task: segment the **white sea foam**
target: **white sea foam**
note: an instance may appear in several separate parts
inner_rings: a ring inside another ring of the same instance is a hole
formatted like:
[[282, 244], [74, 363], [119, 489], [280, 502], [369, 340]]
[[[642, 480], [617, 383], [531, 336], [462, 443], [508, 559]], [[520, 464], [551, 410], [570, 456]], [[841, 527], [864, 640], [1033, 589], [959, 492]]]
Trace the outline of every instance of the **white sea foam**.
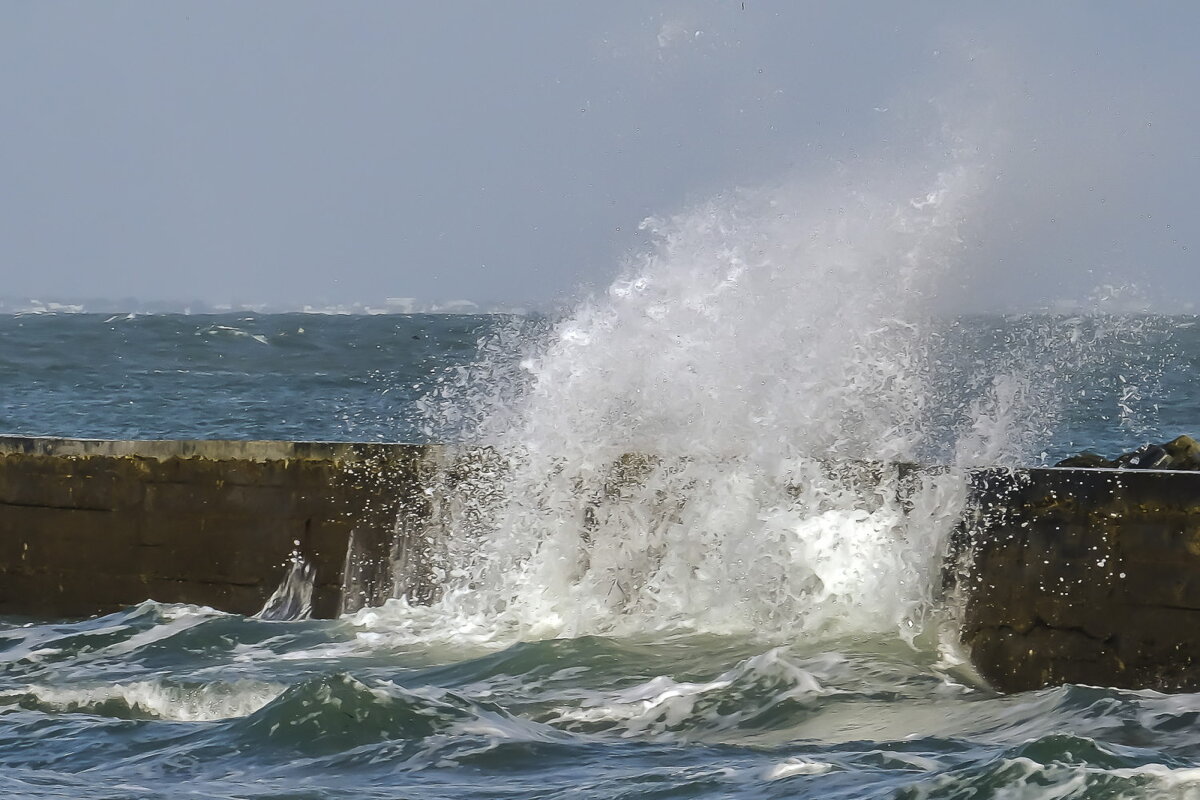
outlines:
[[799, 775], [820, 775], [830, 772], [834, 767], [832, 763], [794, 758], [790, 758], [765, 770], [763, 774], [763, 779], [769, 781], [779, 780]]
[[[1099, 796], [1146, 798], [1152, 800], [1193, 800], [1200, 795], [1200, 770], [1193, 768], [1171, 768], [1158, 764], [1129, 768], [1107, 768], [1067, 763], [1044, 764], [1026, 757], [999, 760], [989, 771], [988, 782], [1002, 783], [995, 796], [1017, 800], [1083, 800]], [[969, 773], [949, 773], [906, 787], [906, 796], [918, 798], [971, 797], [979, 793], [980, 775]]]
[[197, 685], [182, 685], [159, 680], [145, 680], [90, 687], [39, 685], [29, 685], [22, 691], [7, 692], [5, 697], [18, 700], [29, 697], [42, 707], [61, 712], [104, 713], [107, 706], [115, 702], [132, 712], [161, 719], [185, 721], [205, 721], [247, 716], [279, 696], [287, 687], [282, 684], [249, 680], [241, 680], [228, 683], [208, 683]]

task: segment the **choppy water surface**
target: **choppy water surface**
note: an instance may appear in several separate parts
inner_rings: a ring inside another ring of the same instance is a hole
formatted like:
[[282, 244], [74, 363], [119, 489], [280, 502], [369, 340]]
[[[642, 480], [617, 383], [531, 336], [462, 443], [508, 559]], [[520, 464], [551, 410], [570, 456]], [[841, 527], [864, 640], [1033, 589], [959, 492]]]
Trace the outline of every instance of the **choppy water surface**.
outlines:
[[19, 797], [480, 797], [814, 797], [1182, 797], [1199, 792], [1200, 698], [1071, 686], [1004, 697], [977, 686], [933, 639], [915, 646], [865, 637], [772, 643], [742, 636], [663, 635], [615, 638], [592, 636], [498, 644], [429, 645], [394, 629], [405, 614], [391, 608], [337, 621], [272, 623], [193, 608], [146, 603], [120, 614], [79, 623], [25, 626], [12, 622], [0, 629], [5, 667], [0, 702], [0, 787]]
[[409, 441], [420, 437], [411, 412], [414, 399], [428, 391], [434, 376], [474, 357], [478, 336], [497, 322], [493, 317], [431, 316], [348, 317], [307, 314], [249, 315], [27, 315], [0, 317], [0, 430], [11, 433], [109, 438], [210, 438], [360, 441]]
[[[955, 600], [942, 596], [943, 549], [963, 503], [961, 469], [982, 464], [1041, 464], [1089, 446], [1107, 454], [1190, 431], [1200, 419], [1194, 376], [1200, 336], [1195, 319], [1141, 315], [950, 317], [937, 303], [938, 287], [965, 270], [959, 229], [981, 175], [961, 165], [914, 177], [816, 201], [794, 186], [744, 193], [645, 226], [654, 244], [605, 292], [552, 320], [488, 317], [151, 316], [19, 316], [0, 319], [0, 426], [6, 433], [106, 437], [454, 440], [488, 444], [495, 457], [454, 485], [428, 487], [449, 521], [436, 561], [441, 594], [425, 608], [399, 599], [336, 621], [273, 622], [148, 601], [108, 618], [67, 622], [0, 621], [0, 789], [18, 797], [571, 797], [1056, 798], [1200, 796], [1200, 697], [1069, 686], [1003, 697], [976, 682], [955, 644]], [[917, 461], [951, 467], [898, 495], [885, 473], [883, 487], [829, 464]]]
[[[105, 438], [204, 438], [357, 441], [428, 441], [431, 420], [418, 403], [437, 395], [449, 376], [478, 362], [481, 338], [502, 354], [520, 352], [509, 342], [514, 333], [543, 329], [549, 322], [488, 315], [336, 316], [307, 314], [237, 315], [32, 314], [0, 316], [0, 432], [7, 434]], [[1053, 459], [1089, 446], [1110, 454], [1134, 442], [1200, 429], [1200, 318], [1144, 315], [1094, 320], [1079, 316], [970, 316], [939, 323], [956, 346], [945, 350], [963, 371], [979, 357], [990, 360], [1013, 353], [1042, 368], [1047, 386], [1032, 386], [1036, 397], [1071, 397], [1062, 407], [1065, 418], [1036, 442]], [[1096, 334], [1103, 357], [1077, 372], [1042, 358], [1043, 336], [1059, 341]], [[456, 430], [446, 425], [437, 440], [456, 438]], [[1043, 461], [1040, 449], [1027, 460]]]

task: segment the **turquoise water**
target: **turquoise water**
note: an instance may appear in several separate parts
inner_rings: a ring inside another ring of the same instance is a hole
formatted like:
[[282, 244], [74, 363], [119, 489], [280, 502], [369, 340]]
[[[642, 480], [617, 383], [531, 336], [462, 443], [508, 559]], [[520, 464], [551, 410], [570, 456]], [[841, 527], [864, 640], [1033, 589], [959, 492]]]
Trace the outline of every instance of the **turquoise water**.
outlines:
[[[488, 602], [422, 610], [399, 601], [338, 620], [273, 622], [148, 601], [111, 616], [81, 621], [0, 620], [0, 789], [13, 797], [78, 798], [1057, 798], [1200, 797], [1200, 697], [1069, 685], [1001, 697], [976, 680], [954, 643], [954, 607], [946, 598], [921, 595], [923, 617], [912, 631], [896, 630], [865, 597], [890, 566], [834, 592], [868, 550], [836, 550], [874, 512], [855, 504], [831, 509], [825, 496], [820, 526], [802, 529], [814, 544], [806, 562], [779, 566], [787, 548], [765, 552], [803, 591], [781, 599], [796, 617], [792, 626], [740, 586], [725, 589], [745, 615], [705, 625], [673, 592], [736, 583], [732, 574], [704, 577], [705, 554], [688, 555], [693, 569], [648, 579], [643, 561], [614, 562], [611, 575], [624, 596], [597, 594], [583, 578], [560, 590], [551, 580], [539, 591], [547, 609], [579, 616], [535, 627], [548, 612], [485, 569], [470, 574], [473, 590]], [[523, 375], [521, 339], [546, 325], [493, 317], [149, 316], [45, 315], [0, 318], [0, 431], [15, 434], [103, 437], [388, 440], [472, 436], [474, 400], [461, 377], [484, 363], [490, 376]], [[940, 322], [926, 390], [941, 401], [927, 413], [929, 430], [959, 431], [975, 386], [991, 385], [996, 374], [1025, 370], [1025, 402], [1056, 405], [1021, 440], [1029, 463], [1045, 462], [1089, 446], [1107, 454], [1198, 429], [1200, 396], [1193, 384], [1200, 334], [1193, 318], [1146, 317], [1106, 319], [976, 317]], [[919, 443], [929, 460], [947, 460], [955, 443], [934, 433]], [[1096, 341], [1070, 363], [1053, 343]], [[665, 538], [647, 549], [658, 559], [681, 540]], [[898, 538], [892, 545], [901, 566], [916, 563]], [[633, 522], [615, 512], [598, 530]], [[592, 547], [590, 565], [613, 556]], [[764, 504], [760, 518], [783, 513]], [[756, 549], [775, 540], [747, 538]]]

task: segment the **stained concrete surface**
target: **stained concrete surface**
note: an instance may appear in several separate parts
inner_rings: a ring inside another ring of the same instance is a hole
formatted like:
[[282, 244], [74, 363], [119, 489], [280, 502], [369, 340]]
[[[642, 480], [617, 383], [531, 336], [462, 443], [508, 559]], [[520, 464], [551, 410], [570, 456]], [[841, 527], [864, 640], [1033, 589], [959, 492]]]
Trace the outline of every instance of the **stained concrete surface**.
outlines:
[[[158, 441], [141, 442], [0, 437], [0, 614], [67, 617], [106, 613], [146, 599], [203, 605], [249, 615], [261, 608], [284, 574], [294, 549], [316, 568], [313, 615], [325, 618], [380, 599], [389, 591], [386, 560], [400, 513], [420, 515], [430, 447], [411, 445], [272, 442]], [[341, 595], [348, 565], [359, 596], [347, 599]]]

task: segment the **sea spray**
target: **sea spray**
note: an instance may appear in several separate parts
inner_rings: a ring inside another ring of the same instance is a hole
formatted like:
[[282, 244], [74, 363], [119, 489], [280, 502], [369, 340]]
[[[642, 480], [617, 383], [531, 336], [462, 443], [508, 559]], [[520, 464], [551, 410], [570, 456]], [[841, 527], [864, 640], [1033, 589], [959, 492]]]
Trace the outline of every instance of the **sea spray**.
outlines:
[[[498, 633], [532, 638], [672, 629], [787, 635], [879, 631], [917, 632], [931, 604], [943, 540], [962, 506], [961, 481], [952, 473], [909, 473], [902, 486], [899, 466], [923, 455], [938, 398], [931, 395], [934, 357], [933, 317], [939, 282], [961, 265], [960, 227], [980, 180], [977, 167], [957, 164], [918, 183], [853, 182], [842, 175], [828, 185], [739, 191], [668, 219], [648, 219], [642, 226], [654, 244], [599, 297], [582, 303], [518, 360], [517, 377], [498, 376], [497, 360], [486, 361], [470, 438], [494, 453], [493, 466], [458, 484], [441, 502], [450, 509], [438, 609], [461, 622], [489, 620]], [[874, 465], [874, 483], [845, 477], [845, 464]]]
[[261, 608], [254, 616], [259, 619], [276, 621], [305, 619], [310, 616], [312, 609], [312, 599], [315, 577], [315, 568], [295, 549], [284, 564], [286, 571], [280, 583]]
[[[1059, 371], [1086, 352], [1053, 321], [1030, 326], [1022, 342], [973, 354], [962, 321], [946, 317], [939, 287], [968, 280], [972, 267], [960, 236], [986, 170], [965, 159], [941, 171], [894, 170], [895, 180], [839, 176], [829, 182], [740, 191], [672, 217], [642, 224], [652, 243], [601, 296], [584, 302], [531, 343], [513, 335], [491, 341], [480, 371], [457, 385], [475, 391], [468, 415], [455, 417], [470, 442], [487, 448], [468, 472], [434, 489], [446, 532], [436, 570], [444, 591], [423, 619], [442, 633], [468, 632], [507, 639], [681, 630], [788, 638], [880, 633], [913, 639], [936, 605], [946, 536], [960, 518], [966, 495], [960, 467], [1021, 463], [1058, 420]], [[912, 462], [943, 465], [937, 470], [910, 470]]]

